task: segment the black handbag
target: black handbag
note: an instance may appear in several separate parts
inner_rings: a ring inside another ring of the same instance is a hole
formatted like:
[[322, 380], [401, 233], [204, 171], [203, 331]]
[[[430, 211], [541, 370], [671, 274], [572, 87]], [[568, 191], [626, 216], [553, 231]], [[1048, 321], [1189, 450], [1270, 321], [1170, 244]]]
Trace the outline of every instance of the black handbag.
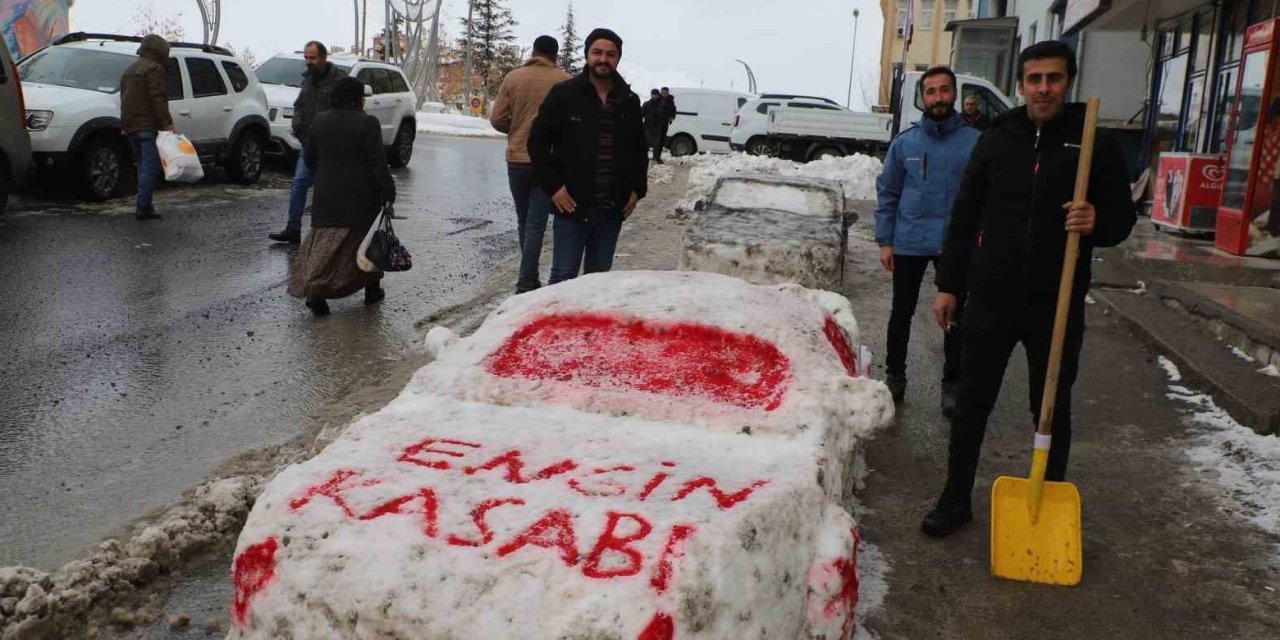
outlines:
[[413, 264], [411, 255], [397, 237], [392, 226], [392, 212], [389, 207], [379, 217], [371, 239], [365, 253], [366, 258], [382, 271], [387, 272], [397, 272], [410, 270]]

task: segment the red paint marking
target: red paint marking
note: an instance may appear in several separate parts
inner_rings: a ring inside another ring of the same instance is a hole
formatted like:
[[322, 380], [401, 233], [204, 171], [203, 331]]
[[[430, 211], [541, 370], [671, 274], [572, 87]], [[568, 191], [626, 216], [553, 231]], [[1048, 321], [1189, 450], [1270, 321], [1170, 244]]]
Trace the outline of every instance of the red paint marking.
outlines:
[[273, 581], [275, 574], [275, 557], [278, 547], [277, 540], [273, 537], [260, 543], [250, 546], [235, 559], [233, 570], [233, 581], [235, 588], [233, 607], [233, 616], [237, 625], [242, 628], [246, 622], [250, 603], [255, 596]]
[[441, 470], [447, 470], [452, 468], [447, 460], [429, 460], [419, 457], [424, 454], [433, 453], [453, 457], [463, 457], [466, 453], [432, 448], [436, 444], [448, 444], [479, 449], [483, 445], [457, 440], [428, 438], [418, 443], [407, 447], [397, 459], [398, 461]]
[[422, 488], [418, 492], [396, 498], [376, 507], [369, 512], [360, 516], [359, 520], [370, 521], [388, 515], [407, 513], [403, 508], [414, 500], [422, 499], [423, 531], [428, 538], [434, 538], [437, 534], [438, 501], [435, 492], [429, 488]]
[[673, 396], [695, 396], [747, 408], [775, 409], [783, 402], [791, 376], [791, 363], [773, 344], [748, 334], [730, 332], [708, 325], [652, 321], [593, 313], [552, 314], [530, 322], [510, 336], [487, 360], [488, 371], [498, 377], [563, 381], [600, 389], [630, 389]]
[[638, 498], [639, 501], [644, 501], [670, 476], [665, 473], [658, 473], [646, 484]]
[[295, 499], [290, 502], [290, 510], [297, 511], [310, 502], [316, 496], [329, 497], [349, 517], [355, 517], [354, 512], [342, 496], [343, 492], [352, 488], [369, 487], [377, 485], [381, 481], [374, 479], [354, 482], [355, 478], [359, 477], [361, 471], [346, 469], [336, 471], [323, 483], [309, 487], [304, 491], [304, 495]]
[[828, 616], [834, 616], [843, 611], [846, 615], [842, 630], [841, 639], [850, 638], [856, 626], [855, 610], [859, 594], [859, 581], [857, 571], [857, 551], [860, 541], [860, 531], [853, 529], [853, 545], [851, 557], [834, 560], [833, 568], [842, 580], [840, 590], [826, 605], [825, 612]]
[[[580, 479], [575, 477], [569, 481], [569, 486], [577, 492], [587, 497], [616, 497], [626, 494], [626, 487], [620, 483], [614, 480], [605, 479], [599, 482], [596, 486], [601, 488], [583, 488]], [[629, 465], [620, 465], [609, 468], [597, 468], [587, 475], [592, 476], [602, 475], [615, 472], [634, 472], [635, 468]]]
[[700, 477], [688, 481], [676, 495], [672, 498], [672, 502], [682, 500], [698, 489], [705, 487], [709, 493], [713, 496], [721, 510], [727, 510], [748, 498], [757, 488], [766, 485], [769, 481], [761, 480], [755, 481], [750, 485], [736, 492], [727, 494], [720, 490], [715, 480], [708, 477]]
[[518, 535], [512, 540], [498, 549], [498, 557], [504, 557], [528, 545], [560, 550], [562, 560], [569, 566], [575, 566], [579, 559], [579, 554], [572, 522], [572, 515], [565, 509], [556, 509], [549, 512]]
[[516, 484], [524, 484], [533, 480], [544, 480], [560, 474], [567, 473], [577, 468], [577, 463], [572, 460], [567, 459], [544, 468], [531, 478], [525, 478], [523, 474], [524, 464], [521, 451], [512, 450], [498, 456], [481, 465], [465, 468], [466, 475], [473, 475], [480, 471], [491, 470], [501, 467], [506, 467], [505, 479], [509, 482]]
[[848, 374], [854, 377], [858, 375], [857, 359], [844, 334], [831, 316], [827, 316], [824, 326], [824, 332], [827, 338], [837, 353]]
[[[636, 575], [641, 571], [644, 559], [641, 552], [627, 545], [643, 539], [652, 531], [652, 525], [638, 514], [611, 512], [607, 512], [607, 521], [605, 529], [587, 558], [583, 568], [583, 574], [590, 578], [603, 579]], [[600, 566], [606, 552], [612, 552], [625, 555], [629, 563], [617, 568], [605, 569]], [[629, 519], [638, 525], [637, 531], [625, 536], [617, 536], [617, 524], [624, 518]]]
[[447, 540], [450, 545], [461, 546], [479, 547], [492, 542], [494, 534], [484, 518], [487, 512], [500, 506], [507, 505], [525, 505], [525, 500], [517, 498], [503, 498], [501, 499], [488, 499], [475, 507], [471, 512], [472, 518], [482, 537], [478, 540], [471, 540], [454, 535], [450, 535]]
[[696, 532], [696, 528], [691, 525], [677, 524], [673, 528], [665, 547], [653, 572], [650, 583], [656, 593], [660, 595], [666, 592], [674, 576], [677, 562], [683, 559], [686, 543]]
[[657, 612], [653, 617], [645, 628], [636, 639], [639, 640], [673, 640], [675, 636], [675, 629], [674, 622], [669, 614], [662, 612]]

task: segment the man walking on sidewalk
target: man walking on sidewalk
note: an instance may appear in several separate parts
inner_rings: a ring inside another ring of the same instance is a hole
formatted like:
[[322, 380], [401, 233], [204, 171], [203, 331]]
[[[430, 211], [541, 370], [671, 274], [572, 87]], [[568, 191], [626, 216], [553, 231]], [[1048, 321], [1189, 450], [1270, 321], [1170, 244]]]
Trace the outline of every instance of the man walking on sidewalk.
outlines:
[[661, 155], [662, 147], [665, 136], [665, 126], [666, 114], [665, 104], [658, 89], [651, 89], [650, 99], [642, 105], [642, 111], [646, 140], [653, 153], [653, 162], [662, 164]]
[[137, 159], [137, 191], [135, 217], [140, 220], [160, 218], [153, 205], [153, 192], [160, 174], [161, 166], [156, 142], [159, 131], [175, 131], [166, 96], [166, 70], [170, 49], [169, 43], [160, 36], [152, 34], [144, 37], [138, 50], [138, 59], [127, 68], [122, 75], [120, 97], [122, 126], [127, 133]]
[[[947, 331], [963, 331], [962, 384], [958, 416], [951, 422], [947, 483], [936, 507], [923, 518], [922, 531], [931, 536], [946, 536], [973, 518], [970, 499], [987, 421], [998, 395], [1007, 363], [1015, 345], [1021, 341], [1026, 353], [1033, 427], [1038, 422], [1068, 230], [1082, 234], [1060, 371], [1046, 481], [1064, 481], [1071, 441], [1071, 390], [1077, 374], [1084, 329], [1084, 300], [1090, 284], [1092, 248], [1115, 246], [1129, 236], [1136, 219], [1120, 145], [1104, 132], [1098, 132], [1086, 201], [1072, 201], [1086, 107], [1064, 102], [1078, 71], [1073, 50], [1059, 41], [1045, 41], [1024, 49], [1018, 58], [1018, 88], [1027, 104], [1002, 114], [974, 149], [958, 194], [937, 275], [939, 294], [934, 309], [938, 323]], [[960, 296], [968, 292], [962, 328], [955, 328]]]
[[551, 197], [555, 210], [551, 284], [577, 277], [580, 270], [586, 273], [610, 271], [622, 221], [631, 214], [639, 200], [646, 195], [648, 155], [643, 127], [640, 101], [616, 70], [622, 54], [622, 39], [610, 29], [595, 29], [586, 40], [586, 69], [579, 75], [555, 86], [548, 94], [532, 126], [529, 145], [537, 182]]
[[306, 69], [302, 86], [293, 108], [292, 131], [302, 145], [295, 166], [295, 172], [291, 188], [287, 225], [283, 231], [269, 234], [270, 240], [298, 244], [301, 240], [301, 221], [306, 204], [307, 194], [313, 184], [313, 171], [305, 162], [308, 131], [316, 115], [330, 109], [330, 95], [336, 82], [347, 75], [346, 71], [327, 62], [328, 49], [317, 40], [306, 43], [303, 54]]
[[540, 258], [551, 205], [548, 195], [534, 180], [534, 172], [528, 149], [529, 132], [539, 108], [552, 86], [571, 77], [556, 65], [559, 44], [552, 36], [543, 35], [534, 40], [532, 57], [522, 67], [509, 73], [502, 82], [490, 117], [491, 124], [498, 131], [508, 134], [506, 156], [510, 189], [515, 203], [521, 256], [516, 292], [523, 293], [540, 287]]
[[[954, 72], [940, 65], [926, 71], [921, 80], [924, 114], [918, 123], [904, 131], [894, 139], [886, 156], [882, 173], [877, 179], [876, 240], [880, 248], [880, 262], [893, 277], [893, 300], [887, 335], [886, 382], [895, 401], [902, 402], [906, 387], [906, 361], [912, 321], [926, 267], [932, 262], [936, 270], [949, 217], [966, 163], [980, 134], [966, 124], [954, 108], [957, 86]], [[948, 332], [944, 339], [945, 358], [942, 379], [942, 409], [948, 417], [954, 413], [958, 391], [961, 341], [958, 332]]]

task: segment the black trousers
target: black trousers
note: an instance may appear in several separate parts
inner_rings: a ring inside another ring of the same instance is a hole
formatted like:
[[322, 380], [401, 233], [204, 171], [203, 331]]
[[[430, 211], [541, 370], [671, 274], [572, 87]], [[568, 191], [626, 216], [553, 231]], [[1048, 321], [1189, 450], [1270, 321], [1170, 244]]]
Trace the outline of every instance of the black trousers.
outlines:
[[[998, 397], [1006, 366], [1015, 345], [1021, 342], [1026, 353], [1028, 369], [1029, 404], [1032, 415], [1032, 433], [1039, 420], [1055, 312], [1055, 301], [1048, 300], [995, 304], [972, 296], [968, 301], [965, 312], [961, 392], [958, 415], [951, 423], [947, 485], [943, 497], [943, 501], [967, 501], [972, 490], [988, 419]], [[1046, 474], [1047, 481], [1063, 481], [1065, 477], [1072, 437], [1071, 404], [1072, 387], [1076, 379], [1084, 331], [1084, 295], [1079, 293], [1069, 312], [1052, 427], [1052, 441]]]
[[[886, 373], [891, 376], [905, 376], [907, 354], [913, 316], [916, 310], [922, 282], [928, 265], [933, 262], [936, 270], [937, 256], [916, 256], [894, 255], [892, 308], [887, 333], [886, 358]], [[943, 382], [952, 382], [959, 378], [962, 359], [962, 341], [961, 332], [958, 328], [946, 333], [944, 340], [944, 357]], [[956, 321], [959, 322], [965, 302], [964, 295], [960, 296]]]
[[656, 162], [661, 161], [662, 154], [668, 129], [663, 127], [656, 132], [655, 139], [650, 143], [652, 148], [653, 160]]

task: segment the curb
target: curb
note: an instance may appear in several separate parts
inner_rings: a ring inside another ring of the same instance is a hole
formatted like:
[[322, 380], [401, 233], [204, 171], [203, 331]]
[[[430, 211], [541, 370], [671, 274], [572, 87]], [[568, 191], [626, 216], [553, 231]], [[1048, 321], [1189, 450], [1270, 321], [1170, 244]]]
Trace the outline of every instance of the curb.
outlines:
[[1185, 378], [1213, 396], [1215, 402], [1240, 423], [1263, 435], [1280, 433], [1280, 380], [1259, 374], [1246, 362], [1231, 353], [1223, 343], [1206, 334], [1193, 319], [1168, 307], [1156, 298], [1123, 291], [1102, 291], [1095, 289], [1091, 291], [1092, 297], [1127, 325], [1137, 337], [1176, 364]]
[[1177, 283], [1162, 281], [1156, 281], [1149, 284], [1149, 291], [1156, 296], [1176, 300], [1190, 313], [1211, 319], [1216, 319], [1242, 332], [1251, 340], [1267, 346], [1276, 351], [1280, 351], [1280, 329], [1244, 315], [1192, 290], [1186, 288]]

